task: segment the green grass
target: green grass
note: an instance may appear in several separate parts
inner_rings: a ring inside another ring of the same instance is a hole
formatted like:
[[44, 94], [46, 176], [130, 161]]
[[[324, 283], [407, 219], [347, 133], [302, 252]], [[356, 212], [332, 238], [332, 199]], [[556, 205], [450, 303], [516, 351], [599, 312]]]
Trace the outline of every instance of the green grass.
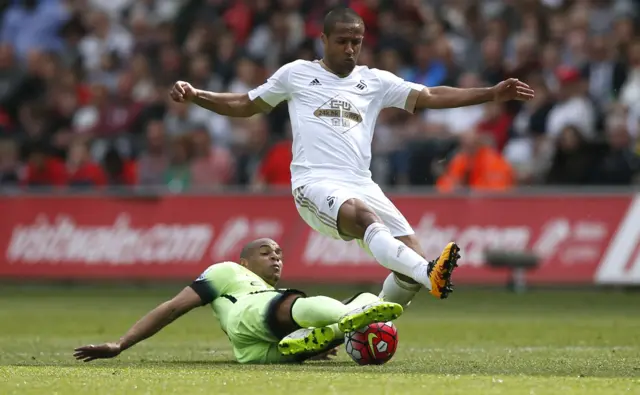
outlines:
[[[384, 366], [358, 367], [343, 353], [334, 361], [291, 366], [244, 366], [233, 363], [230, 347], [209, 310], [204, 308], [185, 316], [161, 333], [112, 360], [84, 363], [76, 362], [71, 356], [74, 346], [116, 339], [140, 316], [180, 288], [117, 288], [113, 287], [77, 288], [23, 287], [2, 285], [0, 289], [0, 394], [279, 394], [409, 394], [536, 394], [639, 394], [640, 387], [640, 293], [538, 291], [519, 296], [503, 292], [458, 289], [447, 301], [436, 301], [423, 293], [397, 322], [400, 344], [394, 359]], [[346, 296], [343, 292], [333, 291], [333, 296]]]

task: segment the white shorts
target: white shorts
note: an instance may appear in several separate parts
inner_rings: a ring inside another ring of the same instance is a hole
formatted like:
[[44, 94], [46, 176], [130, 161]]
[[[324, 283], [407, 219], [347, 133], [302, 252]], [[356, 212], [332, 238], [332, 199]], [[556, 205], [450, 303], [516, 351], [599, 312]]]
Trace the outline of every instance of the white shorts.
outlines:
[[353, 198], [363, 201], [379, 216], [382, 221], [390, 230], [392, 236], [396, 237], [414, 234], [414, 231], [406, 219], [395, 206], [386, 196], [379, 186], [373, 182], [368, 185], [352, 185], [327, 181], [314, 183], [295, 189], [293, 193], [297, 209], [300, 215], [309, 226], [321, 234], [337, 239], [348, 240], [352, 239], [340, 234], [337, 227], [337, 221], [339, 209], [344, 202]]

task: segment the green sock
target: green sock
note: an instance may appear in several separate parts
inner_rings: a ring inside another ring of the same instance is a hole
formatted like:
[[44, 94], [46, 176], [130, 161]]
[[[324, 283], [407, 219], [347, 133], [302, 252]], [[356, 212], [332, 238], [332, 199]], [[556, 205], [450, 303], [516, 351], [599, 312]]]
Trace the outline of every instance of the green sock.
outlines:
[[292, 317], [297, 324], [303, 328], [314, 327], [322, 327], [337, 323], [339, 318], [353, 309], [337, 300], [323, 296], [313, 296], [315, 297], [301, 298], [297, 299], [293, 305], [292, 310]]

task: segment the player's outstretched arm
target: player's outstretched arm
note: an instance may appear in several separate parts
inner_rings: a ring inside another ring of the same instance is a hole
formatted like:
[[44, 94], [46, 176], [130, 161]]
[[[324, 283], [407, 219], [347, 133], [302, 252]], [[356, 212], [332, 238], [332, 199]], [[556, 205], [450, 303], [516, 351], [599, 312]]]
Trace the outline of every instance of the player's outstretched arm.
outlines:
[[88, 345], [81, 347], [75, 349], [74, 356], [77, 360], [81, 360], [87, 362], [97, 359], [111, 358], [115, 357], [125, 350], [145, 339], [149, 338], [178, 318], [196, 307], [202, 306], [202, 299], [191, 287], [187, 287], [172, 299], [161, 304], [148, 313], [132, 326], [124, 336], [119, 341], [106, 343], [98, 345]]
[[225, 116], [236, 117], [250, 117], [263, 111], [249, 98], [248, 94], [228, 93], [218, 93], [195, 89], [189, 82], [177, 81], [174, 85], [170, 92], [170, 96], [175, 102], [184, 103], [190, 102], [209, 110]]
[[496, 101], [501, 102], [513, 100], [526, 101], [534, 98], [534, 91], [525, 83], [516, 79], [512, 78], [507, 80], [503, 81], [492, 87], [486, 88], [474, 88], [466, 89], [442, 86], [423, 89], [418, 96], [416, 103], [416, 109], [438, 109], [462, 107], [480, 104], [491, 101]]

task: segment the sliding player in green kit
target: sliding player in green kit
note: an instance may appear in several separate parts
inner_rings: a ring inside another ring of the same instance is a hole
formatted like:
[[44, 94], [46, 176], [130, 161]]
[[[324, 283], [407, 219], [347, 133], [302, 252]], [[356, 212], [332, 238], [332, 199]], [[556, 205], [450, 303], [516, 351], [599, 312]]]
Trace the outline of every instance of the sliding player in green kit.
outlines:
[[323, 296], [308, 297], [300, 291], [274, 288], [280, 278], [282, 267], [282, 251], [276, 242], [270, 239], [258, 239], [244, 246], [239, 263], [225, 262], [212, 265], [197, 279], [172, 299], [161, 304], [147, 314], [131, 327], [127, 333], [116, 342], [85, 346], [75, 349], [74, 357], [85, 362], [103, 358], [112, 358], [141, 341], [153, 335], [182, 315], [199, 306], [210, 304], [222, 328], [231, 342], [236, 360], [241, 363], [276, 363], [299, 362], [325, 353], [343, 342], [344, 332], [352, 331], [374, 322], [385, 322], [396, 318], [404, 311], [401, 305], [383, 301], [373, 294], [361, 293], [345, 304], [337, 300]]

